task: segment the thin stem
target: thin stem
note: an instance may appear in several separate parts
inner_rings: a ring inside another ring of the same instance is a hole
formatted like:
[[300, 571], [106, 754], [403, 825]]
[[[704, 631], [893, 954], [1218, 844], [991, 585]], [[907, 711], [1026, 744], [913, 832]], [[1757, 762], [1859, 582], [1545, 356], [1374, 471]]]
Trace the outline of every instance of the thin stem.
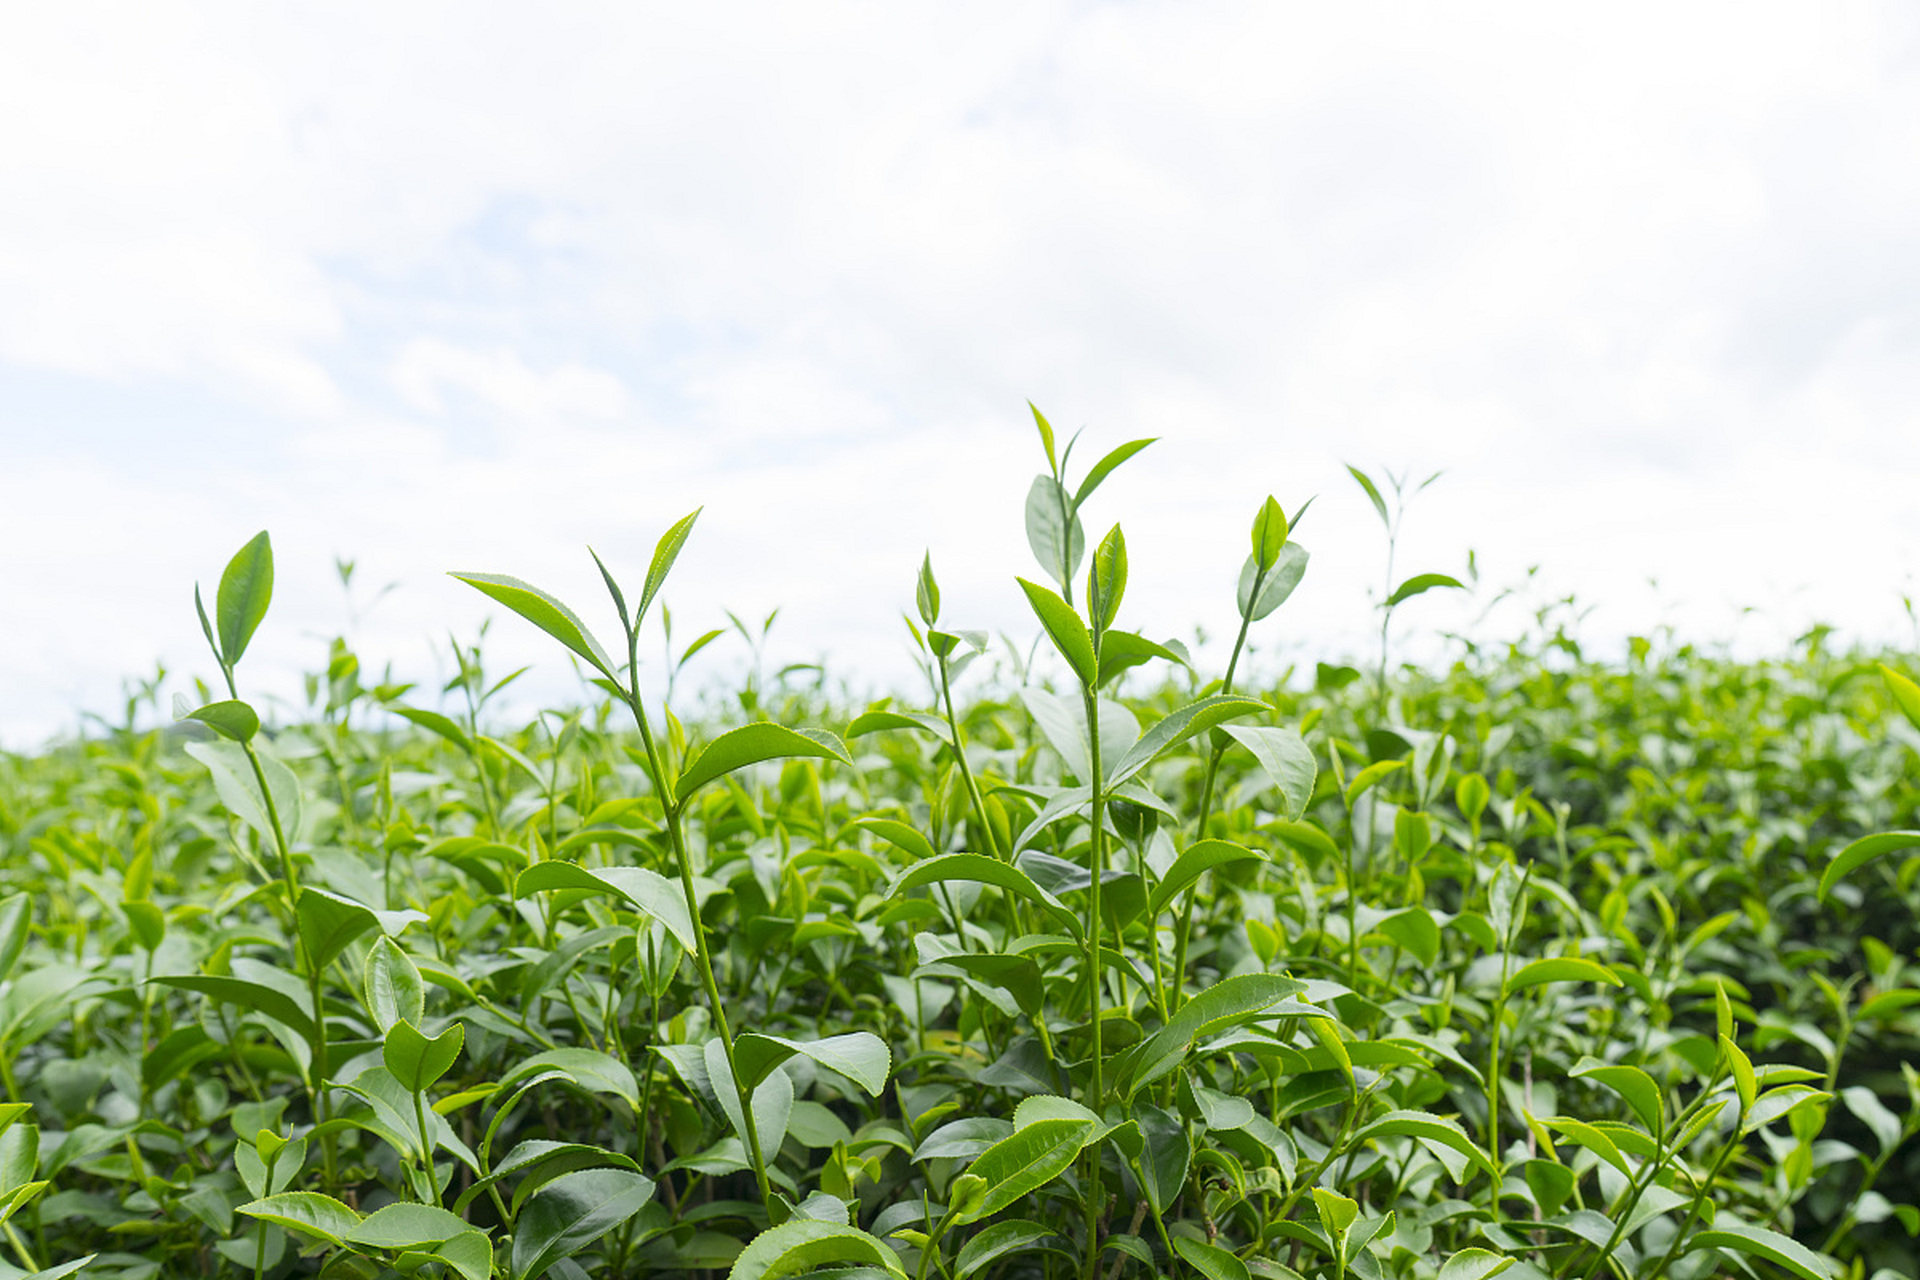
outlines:
[[[1090, 856], [1091, 881], [1088, 892], [1087, 923], [1087, 953], [1091, 1039], [1091, 1074], [1087, 1100], [1090, 1109], [1100, 1115], [1104, 1105], [1100, 952], [1102, 927], [1101, 892], [1105, 866], [1105, 807], [1097, 690], [1091, 684], [1082, 684], [1089, 733], [1091, 813], [1092, 829]], [[1102, 1196], [1099, 1143], [1088, 1144], [1088, 1168], [1083, 1196], [1085, 1228], [1085, 1280], [1097, 1280], [1099, 1252], [1098, 1221]]]

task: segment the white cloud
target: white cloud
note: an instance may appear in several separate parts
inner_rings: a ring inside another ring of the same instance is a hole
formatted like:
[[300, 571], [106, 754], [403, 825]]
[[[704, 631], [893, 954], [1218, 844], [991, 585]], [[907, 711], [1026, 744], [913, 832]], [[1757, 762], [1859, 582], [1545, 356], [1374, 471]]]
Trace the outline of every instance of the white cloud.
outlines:
[[[478, 624], [480, 604], [438, 574], [452, 564], [511, 569], [589, 600], [599, 590], [582, 542], [640, 565], [658, 528], [702, 500], [710, 505], [675, 592], [689, 621], [788, 605], [777, 635], [891, 678], [913, 563], [931, 545], [953, 608], [986, 625], [1024, 626], [1010, 574], [1027, 570], [1018, 512], [1036, 454], [1020, 401], [1030, 396], [1096, 448], [1145, 433], [1168, 437], [1109, 484], [1093, 520], [1127, 520], [1139, 617], [1168, 632], [1222, 613], [1251, 510], [1269, 489], [1293, 505], [1314, 492], [1314, 568], [1280, 629], [1306, 645], [1364, 645], [1379, 537], [1338, 462], [1450, 471], [1415, 509], [1403, 564], [1456, 570], [1470, 544], [1500, 576], [1543, 562], [1543, 579], [1602, 603], [1594, 628], [1729, 630], [1738, 604], [1772, 604], [1781, 634], [1820, 612], [1863, 634], [1886, 635], [1920, 530], [1902, 479], [1920, 467], [1920, 76], [1913, 14], [1891, 3], [1834, 6], [986, 5], [959, 10], [846, 3], [731, 9], [608, 6], [16, 6], [0, 19], [0, 389], [3, 440], [0, 529], [28, 625], [0, 631], [1, 741], [56, 725], [156, 652], [187, 664], [197, 641], [181, 592], [263, 523], [283, 554], [282, 638], [338, 624], [328, 560], [339, 551], [407, 584], [368, 621], [367, 644], [425, 664], [421, 636]], [[164, 402], [168, 449], [160, 463], [97, 426], [96, 392], [131, 419]], [[1472, 610], [1423, 600], [1408, 637]], [[537, 641], [500, 629], [504, 651], [558, 667]], [[92, 590], [102, 564], [127, 578], [116, 608]]]

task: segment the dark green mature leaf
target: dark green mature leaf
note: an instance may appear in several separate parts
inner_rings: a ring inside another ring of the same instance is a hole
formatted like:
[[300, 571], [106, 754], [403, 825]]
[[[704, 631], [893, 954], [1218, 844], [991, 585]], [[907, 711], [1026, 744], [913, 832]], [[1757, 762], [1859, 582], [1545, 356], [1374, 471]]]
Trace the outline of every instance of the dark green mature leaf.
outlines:
[[1174, 1250], [1206, 1280], [1251, 1280], [1251, 1273], [1245, 1262], [1227, 1250], [1200, 1240], [1183, 1236], [1174, 1238]]
[[964, 1220], [973, 1222], [998, 1212], [1052, 1181], [1067, 1169], [1100, 1128], [1095, 1122], [1070, 1118], [1039, 1120], [1018, 1130], [986, 1150], [967, 1169], [988, 1182], [986, 1196]]
[[1401, 583], [1388, 598], [1387, 605], [1391, 607], [1431, 589], [1442, 588], [1464, 589], [1464, 585], [1452, 576], [1438, 573], [1423, 573], [1409, 578]]
[[1117, 467], [1159, 438], [1144, 438], [1127, 442], [1115, 448], [1101, 458], [1087, 474], [1074, 494], [1073, 506], [1077, 509]]
[[378, 928], [392, 935], [412, 923], [425, 923], [429, 917], [416, 910], [379, 911], [341, 895], [309, 886], [302, 890], [297, 910], [298, 928], [311, 963], [323, 967], [329, 964], [350, 944], [365, 933]]
[[644, 617], [651, 602], [665, 582], [698, 517], [704, 508], [696, 509], [670, 527], [658, 542], [651, 562], [639, 604], [632, 623], [636, 628]]
[[1697, 1232], [1688, 1240], [1686, 1252], [1691, 1253], [1707, 1248], [1718, 1248], [1765, 1259], [1791, 1272], [1802, 1280], [1833, 1280], [1841, 1271], [1826, 1255], [1816, 1253], [1792, 1238], [1769, 1230], [1741, 1225], [1720, 1223], [1712, 1229]]
[[[1237, 606], [1242, 617], [1250, 621], [1260, 621], [1273, 612], [1288, 599], [1302, 580], [1310, 559], [1309, 553], [1297, 543], [1290, 542], [1283, 545], [1272, 567], [1262, 576], [1255, 560], [1251, 556], [1243, 565], [1236, 592]], [[1259, 589], [1255, 592], [1256, 581]]]
[[1175, 1067], [1197, 1040], [1251, 1019], [1306, 989], [1300, 981], [1274, 974], [1256, 973], [1234, 975], [1192, 997], [1179, 1007], [1167, 1023], [1128, 1054], [1115, 1070], [1115, 1084], [1128, 1097]]
[[1850, 843], [1838, 854], [1822, 873], [1818, 887], [1818, 895], [1823, 901], [1827, 898], [1835, 884], [1860, 866], [1871, 860], [1889, 853], [1920, 845], [1920, 831], [1902, 830], [1871, 835]]
[[769, 722], [760, 722], [739, 727], [722, 734], [707, 745], [674, 785], [675, 800], [683, 802], [703, 785], [750, 765], [768, 760], [801, 757], [832, 759], [848, 765], [854, 763], [841, 740], [829, 731], [814, 729], [792, 729]]
[[404, 1021], [395, 1023], [386, 1031], [383, 1044], [383, 1059], [387, 1068], [402, 1085], [413, 1092], [424, 1092], [440, 1079], [453, 1065], [464, 1043], [465, 1034], [462, 1024], [454, 1023], [435, 1037], [429, 1038]]
[[1237, 844], [1222, 840], [1201, 840], [1185, 849], [1155, 886], [1149, 901], [1149, 910], [1156, 915], [1165, 910], [1186, 887], [1208, 871], [1216, 867], [1242, 861], [1265, 860], [1265, 855]]
[[1269, 705], [1257, 699], [1238, 695], [1217, 695], [1200, 699], [1171, 713], [1147, 729], [1136, 743], [1115, 764], [1108, 775], [1107, 786], [1113, 787], [1137, 774], [1162, 753], [1194, 736], [1229, 720], [1273, 710]]
[[1007, 1256], [1026, 1252], [1039, 1241], [1058, 1234], [1057, 1229], [1027, 1219], [1011, 1219], [991, 1224], [974, 1235], [959, 1251], [954, 1264], [954, 1275], [960, 1280]]
[[440, 1243], [432, 1252], [435, 1257], [449, 1266], [465, 1280], [486, 1280], [492, 1274], [493, 1260], [492, 1243], [482, 1231], [468, 1230]]
[[274, 579], [273, 557], [268, 533], [263, 530], [247, 543], [230, 561], [222, 575], [217, 595], [216, 612], [220, 654], [228, 668], [237, 665], [270, 604]]
[[1302, 818], [1311, 799], [1317, 774], [1317, 764], [1313, 753], [1296, 729], [1285, 727], [1224, 725], [1222, 730], [1254, 755], [1268, 779], [1279, 791], [1283, 800], [1283, 817], [1296, 822]]
[[311, 1014], [286, 993], [264, 984], [228, 976], [212, 975], [177, 975], [157, 977], [151, 980], [160, 985], [198, 992], [223, 1003], [260, 1013], [282, 1023], [304, 1039], [311, 1039], [315, 1033]]
[[1017, 579], [1033, 610], [1057, 649], [1083, 684], [1094, 685], [1098, 679], [1098, 667], [1092, 635], [1078, 614], [1057, 594], [1045, 587], [1024, 579]]
[[360, 1215], [340, 1201], [319, 1192], [284, 1192], [237, 1206], [236, 1212], [339, 1246], [361, 1223]]
[[813, 1272], [832, 1264], [876, 1267], [893, 1276], [905, 1276], [897, 1255], [884, 1241], [854, 1226], [796, 1217], [760, 1233], [739, 1254], [728, 1274], [728, 1280], [771, 1280]]
[[872, 1096], [881, 1096], [891, 1067], [891, 1055], [885, 1043], [868, 1032], [854, 1032], [806, 1042], [758, 1033], [745, 1033], [735, 1040], [735, 1062], [743, 1083], [750, 1090], [758, 1086], [772, 1070], [792, 1056], [801, 1055], [857, 1083]]
[[419, 1024], [424, 1014], [424, 983], [412, 959], [391, 939], [382, 937], [374, 943], [368, 954], [363, 979], [365, 1002], [383, 1036], [397, 1023], [403, 1021]]
[[1164, 1214], [1172, 1207], [1186, 1183], [1191, 1159], [1191, 1146], [1185, 1124], [1177, 1114], [1147, 1102], [1137, 1102], [1132, 1109], [1132, 1117], [1137, 1122], [1142, 1138], [1142, 1149], [1135, 1166], [1142, 1187], [1156, 1213]]
[[235, 699], [207, 704], [189, 713], [186, 718], [208, 725], [224, 738], [241, 743], [249, 742], [260, 730], [259, 716], [249, 704]]
[[455, 572], [450, 575], [474, 587], [541, 629], [588, 662], [611, 681], [616, 679], [616, 665], [578, 616], [557, 598], [517, 578], [505, 575]]
[[642, 1175], [625, 1169], [607, 1168], [573, 1172], [550, 1182], [528, 1201], [515, 1223], [509, 1266], [513, 1280], [535, 1280], [560, 1259], [572, 1256], [633, 1216], [653, 1197], [655, 1182]]

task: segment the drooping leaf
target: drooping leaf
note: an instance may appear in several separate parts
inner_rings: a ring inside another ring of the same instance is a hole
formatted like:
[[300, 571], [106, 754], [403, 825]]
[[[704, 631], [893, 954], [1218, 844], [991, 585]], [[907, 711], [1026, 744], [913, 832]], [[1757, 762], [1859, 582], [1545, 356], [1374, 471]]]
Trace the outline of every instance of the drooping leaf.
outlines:
[[1594, 961], [1579, 957], [1548, 957], [1531, 961], [1508, 977], [1505, 990], [1508, 994], [1528, 987], [1559, 982], [1594, 982], [1617, 987], [1623, 985], [1622, 979], [1610, 969]]
[[437, 735], [469, 754], [474, 751], [474, 745], [465, 730], [449, 717], [439, 713], [392, 703], [387, 708], [390, 712]]
[[1351, 464], [1347, 464], [1348, 471], [1363, 489], [1383, 523], [1391, 528], [1391, 521], [1387, 506], [1381, 493], [1375, 483], [1367, 474]]
[[878, 1268], [894, 1277], [906, 1275], [895, 1252], [883, 1241], [857, 1227], [797, 1217], [760, 1233], [738, 1255], [728, 1273], [728, 1280], [776, 1280], [819, 1270], [833, 1264]]
[[1698, 1232], [1688, 1239], [1686, 1253], [1708, 1248], [1718, 1248], [1765, 1259], [1789, 1271], [1802, 1280], [1833, 1280], [1840, 1272], [1825, 1255], [1816, 1253], [1792, 1238], [1766, 1229], [1723, 1222], [1710, 1229]]
[[1828, 897], [1834, 885], [1851, 872], [1872, 859], [1900, 850], [1920, 845], [1920, 831], [1901, 830], [1871, 835], [1850, 843], [1837, 855], [1822, 873], [1818, 888], [1818, 896], [1823, 901]]
[[514, 896], [552, 890], [581, 890], [619, 897], [641, 913], [660, 920], [689, 954], [698, 954], [698, 933], [687, 908], [683, 889], [651, 869], [631, 867], [585, 868], [573, 863], [553, 859], [534, 864], [514, 879]]
[[320, 1193], [293, 1191], [258, 1199], [236, 1207], [236, 1212], [339, 1246], [361, 1223], [360, 1215], [338, 1200]]
[[1281, 794], [1284, 804], [1283, 816], [1290, 821], [1301, 820], [1312, 797], [1317, 771], [1315, 756], [1297, 730], [1290, 727], [1223, 725], [1222, 730], [1254, 755], [1268, 779]]
[[157, 984], [201, 993], [219, 1002], [263, 1014], [283, 1024], [304, 1039], [312, 1039], [315, 1030], [310, 1012], [289, 994], [265, 984], [230, 976], [189, 974], [157, 977], [152, 980]]
[[1287, 542], [1281, 549], [1274, 564], [1262, 575], [1254, 558], [1250, 556], [1243, 565], [1236, 590], [1237, 607], [1241, 616], [1249, 621], [1260, 621], [1272, 613], [1291, 596], [1303, 578], [1310, 560], [1309, 553], [1299, 543]]
[[549, 1182], [526, 1203], [515, 1222], [509, 1263], [512, 1280], [535, 1280], [560, 1259], [570, 1257], [633, 1217], [653, 1196], [655, 1182], [638, 1173], [617, 1167], [577, 1171]]
[[1357, 1144], [1382, 1136], [1411, 1136], [1449, 1148], [1482, 1170], [1492, 1173], [1492, 1164], [1476, 1143], [1465, 1134], [1456, 1121], [1426, 1112], [1410, 1110], [1395, 1110], [1361, 1127], [1353, 1133], [1352, 1141]]
[[939, 856], [912, 866], [895, 882], [889, 895], [895, 897], [911, 889], [935, 882], [964, 881], [989, 884], [1012, 893], [1042, 908], [1060, 925], [1078, 937], [1082, 928], [1079, 918], [1054, 895], [1043, 889], [1019, 868], [986, 855], [973, 853], [953, 853]]
[[543, 1052], [522, 1060], [501, 1077], [500, 1087], [503, 1091], [546, 1072], [558, 1071], [578, 1086], [591, 1092], [606, 1094], [625, 1100], [637, 1115], [641, 1109], [640, 1090], [631, 1069], [623, 1062], [599, 1051], [577, 1047], [565, 1047]]
[[989, 1190], [967, 1221], [975, 1221], [998, 1212], [1052, 1181], [1068, 1168], [1099, 1127], [1094, 1122], [1069, 1118], [1037, 1121], [999, 1141], [974, 1160], [967, 1171], [987, 1180]]
[[1251, 860], [1265, 860], [1263, 855], [1244, 846], [1227, 841], [1210, 839], [1196, 842], [1183, 851], [1156, 885], [1149, 900], [1149, 910], [1156, 915], [1165, 910], [1185, 888], [1208, 871], [1222, 865]]
[[1445, 588], [1464, 589], [1464, 584], [1449, 575], [1437, 573], [1424, 573], [1405, 579], [1386, 600], [1389, 607], [1396, 606], [1406, 600], [1435, 588]]
[[616, 680], [616, 665], [578, 616], [558, 599], [524, 581], [507, 575], [455, 572], [450, 575], [476, 588], [552, 636], [610, 680]]
[[1622, 1064], [1608, 1065], [1589, 1058], [1581, 1060], [1569, 1073], [1576, 1078], [1592, 1079], [1612, 1090], [1625, 1100], [1650, 1133], [1659, 1136], [1664, 1132], [1664, 1101], [1660, 1088], [1646, 1071], [1634, 1066]]
[[735, 1062], [744, 1083], [751, 1090], [781, 1063], [798, 1054], [852, 1080], [876, 1098], [882, 1093], [891, 1067], [891, 1055], [885, 1042], [868, 1032], [854, 1032], [804, 1042], [761, 1033], [745, 1033], [735, 1039]]
[[990, 1263], [1012, 1255], [1025, 1252], [1040, 1241], [1057, 1234], [1057, 1229], [1028, 1219], [1011, 1219], [994, 1223], [981, 1230], [964, 1244], [955, 1259], [954, 1275], [960, 1280], [979, 1271]]
[[1265, 972], [1234, 975], [1199, 993], [1180, 1006], [1167, 1023], [1130, 1052], [1124, 1067], [1115, 1067], [1115, 1082], [1127, 1097], [1176, 1066], [1198, 1039], [1251, 1019], [1305, 990], [1304, 984], [1290, 978]]
[[263, 530], [235, 554], [223, 572], [216, 599], [216, 615], [221, 657], [229, 668], [237, 665], [270, 604], [274, 579], [273, 557], [268, 532]]
[[1170, 713], [1145, 731], [1135, 745], [1125, 753], [1108, 774], [1108, 786], [1115, 786], [1137, 774], [1161, 754], [1191, 737], [1232, 719], [1271, 711], [1271, 707], [1260, 700], [1239, 695], [1216, 695], [1199, 699]]
[[703, 785], [752, 764], [769, 760], [802, 757], [832, 759], [848, 765], [854, 763], [839, 738], [826, 730], [789, 728], [769, 722], [758, 722], [736, 728], [720, 735], [705, 747], [674, 785], [675, 800], [683, 802]]

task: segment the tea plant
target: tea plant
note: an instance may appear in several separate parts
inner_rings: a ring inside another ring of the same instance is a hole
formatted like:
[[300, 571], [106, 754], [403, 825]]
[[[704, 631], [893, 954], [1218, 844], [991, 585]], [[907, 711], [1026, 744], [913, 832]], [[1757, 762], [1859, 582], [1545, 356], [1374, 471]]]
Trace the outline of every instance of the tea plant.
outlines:
[[235, 555], [201, 621], [220, 680], [166, 729], [139, 728], [159, 681], [131, 690], [124, 722], [0, 769], [0, 1276], [622, 1276], [1207, 1277], [1436, 1280], [1913, 1275], [1920, 1111], [1915, 749], [1920, 689], [1812, 632], [1792, 658], [1747, 664], [1641, 639], [1624, 665], [1586, 661], [1565, 629], [1465, 651], [1446, 671], [1388, 670], [1393, 611], [1441, 575], [1393, 581], [1405, 484], [1354, 473], [1390, 539], [1377, 679], [1325, 663], [1305, 690], [1249, 668], [1252, 629], [1279, 615], [1309, 567], [1302, 516], [1270, 496], [1254, 511], [1232, 600], [1238, 627], [1219, 676], [1128, 612], [1129, 554], [1119, 523], [1091, 546], [1083, 523], [1102, 484], [1151, 441], [1128, 442], [1070, 481], [1073, 450], [1033, 411], [1047, 468], [1029, 487], [1025, 528], [1040, 573], [1018, 584], [1044, 646], [996, 662], [985, 633], [948, 627], [930, 551], [914, 577], [911, 628], [928, 691], [851, 713], [760, 663], [765, 631], [734, 622], [755, 674], [685, 721], [672, 707], [687, 662], [730, 635], [716, 627], [679, 649], [663, 602], [657, 640], [642, 637], [699, 512], [666, 530], [634, 595], [596, 554], [618, 642], [548, 593], [498, 573], [454, 575], [557, 643], [589, 678], [590, 702], [514, 721], [481, 645], [448, 637], [454, 675], [438, 690], [364, 672], [347, 637], [331, 641], [302, 715], [269, 724], [242, 695], [241, 659], [272, 634], [273, 549], [263, 533]]

